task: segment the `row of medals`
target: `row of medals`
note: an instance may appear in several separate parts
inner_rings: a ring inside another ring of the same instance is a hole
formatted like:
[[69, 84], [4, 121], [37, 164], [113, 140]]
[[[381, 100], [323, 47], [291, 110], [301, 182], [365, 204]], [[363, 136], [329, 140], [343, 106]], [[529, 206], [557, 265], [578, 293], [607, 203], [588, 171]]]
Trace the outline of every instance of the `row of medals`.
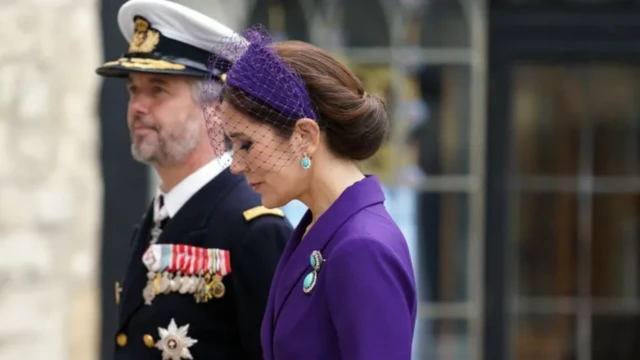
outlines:
[[[197, 303], [209, 302], [212, 298], [223, 298], [225, 291], [225, 287], [222, 281], [222, 276], [208, 274], [196, 276], [197, 275], [182, 275], [179, 271], [175, 274], [166, 272], [158, 273], [151, 271], [147, 273], [148, 282], [146, 286], [143, 290], [143, 296], [146, 305], [150, 305], [156, 296], [162, 294], [168, 294], [172, 292], [178, 292], [181, 294], [193, 294]], [[151, 231], [152, 238], [149, 243], [155, 244], [162, 233], [159, 222], [154, 227]]]
[[214, 298], [223, 298], [225, 291], [225, 287], [222, 281], [222, 276], [208, 274], [196, 276], [197, 275], [182, 275], [179, 272], [175, 274], [165, 272], [163, 273], [149, 272], [147, 274], [148, 282], [142, 293], [146, 304], [150, 305], [156, 296], [162, 294], [168, 294], [172, 292], [177, 292], [181, 294], [193, 294], [197, 303], [204, 303], [209, 301]]

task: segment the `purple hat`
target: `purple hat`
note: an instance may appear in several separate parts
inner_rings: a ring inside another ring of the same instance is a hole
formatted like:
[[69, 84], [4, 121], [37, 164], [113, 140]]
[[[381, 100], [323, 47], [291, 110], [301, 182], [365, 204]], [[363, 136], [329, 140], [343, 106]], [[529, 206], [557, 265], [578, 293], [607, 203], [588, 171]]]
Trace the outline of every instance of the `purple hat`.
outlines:
[[[233, 129], [229, 126], [239, 126], [239, 120], [232, 118], [240, 113], [259, 122], [267, 122], [272, 128], [282, 129], [281, 134], [286, 134], [286, 129], [291, 130], [297, 120], [306, 118], [318, 121], [318, 115], [304, 82], [275, 52], [271, 46], [272, 38], [266, 29], [260, 25], [256, 25], [242, 32], [242, 36], [232, 36], [212, 49], [212, 53], [218, 55], [210, 57], [208, 74], [203, 91], [203, 103], [212, 145], [219, 146], [221, 128], [226, 129], [226, 135], [241, 134], [246, 138], [258, 143], [255, 150], [273, 153], [276, 146], [282, 149], [282, 140], [277, 144], [271, 137], [268, 144], [266, 138], [268, 130], [263, 127], [260, 134], [255, 129], [249, 130], [249, 126]], [[212, 87], [209, 92], [207, 84], [214, 84], [217, 77], [215, 73], [220, 57], [230, 59], [233, 64], [228, 72], [219, 77], [223, 82], [222, 103], [227, 102], [233, 105], [235, 112], [226, 111], [215, 100], [219, 90]], [[262, 166], [263, 170], [274, 171], [273, 167], [286, 165], [289, 160], [299, 158], [304, 153], [304, 149], [291, 149], [284, 160], [282, 151], [277, 152], [278, 158], [269, 157], [269, 170]], [[235, 154], [246, 150], [233, 148]], [[266, 156], [262, 154], [263, 161]]]

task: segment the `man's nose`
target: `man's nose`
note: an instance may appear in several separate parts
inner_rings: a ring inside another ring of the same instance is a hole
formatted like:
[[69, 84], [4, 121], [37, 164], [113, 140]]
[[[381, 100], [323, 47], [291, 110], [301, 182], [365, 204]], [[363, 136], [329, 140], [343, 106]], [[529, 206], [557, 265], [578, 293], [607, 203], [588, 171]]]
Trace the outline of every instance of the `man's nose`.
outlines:
[[149, 97], [142, 94], [134, 94], [136, 95], [131, 95], [129, 103], [129, 108], [133, 114], [144, 114], [148, 113], [149, 108], [150, 104], [150, 100]]

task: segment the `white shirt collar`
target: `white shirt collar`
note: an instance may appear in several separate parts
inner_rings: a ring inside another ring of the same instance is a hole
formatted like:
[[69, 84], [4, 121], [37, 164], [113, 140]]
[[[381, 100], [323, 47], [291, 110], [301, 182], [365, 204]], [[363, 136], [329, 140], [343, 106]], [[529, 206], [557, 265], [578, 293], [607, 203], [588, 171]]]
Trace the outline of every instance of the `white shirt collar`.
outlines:
[[231, 153], [224, 153], [221, 157], [217, 158], [206, 164], [185, 178], [166, 194], [159, 189], [157, 191], [157, 196], [162, 194], [164, 197], [164, 206], [167, 210], [170, 218], [173, 218], [181, 208], [192, 196], [213, 179], [226, 169], [231, 162]]

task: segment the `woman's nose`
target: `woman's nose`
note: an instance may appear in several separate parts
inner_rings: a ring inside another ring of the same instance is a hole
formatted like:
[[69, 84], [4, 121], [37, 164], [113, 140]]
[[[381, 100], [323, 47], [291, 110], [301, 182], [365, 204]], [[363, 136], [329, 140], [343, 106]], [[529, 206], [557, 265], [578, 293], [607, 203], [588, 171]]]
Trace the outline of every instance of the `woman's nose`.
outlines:
[[243, 162], [235, 156], [234, 156], [230, 167], [230, 171], [234, 174], [240, 174], [244, 172], [245, 170], [245, 166], [242, 164]]

